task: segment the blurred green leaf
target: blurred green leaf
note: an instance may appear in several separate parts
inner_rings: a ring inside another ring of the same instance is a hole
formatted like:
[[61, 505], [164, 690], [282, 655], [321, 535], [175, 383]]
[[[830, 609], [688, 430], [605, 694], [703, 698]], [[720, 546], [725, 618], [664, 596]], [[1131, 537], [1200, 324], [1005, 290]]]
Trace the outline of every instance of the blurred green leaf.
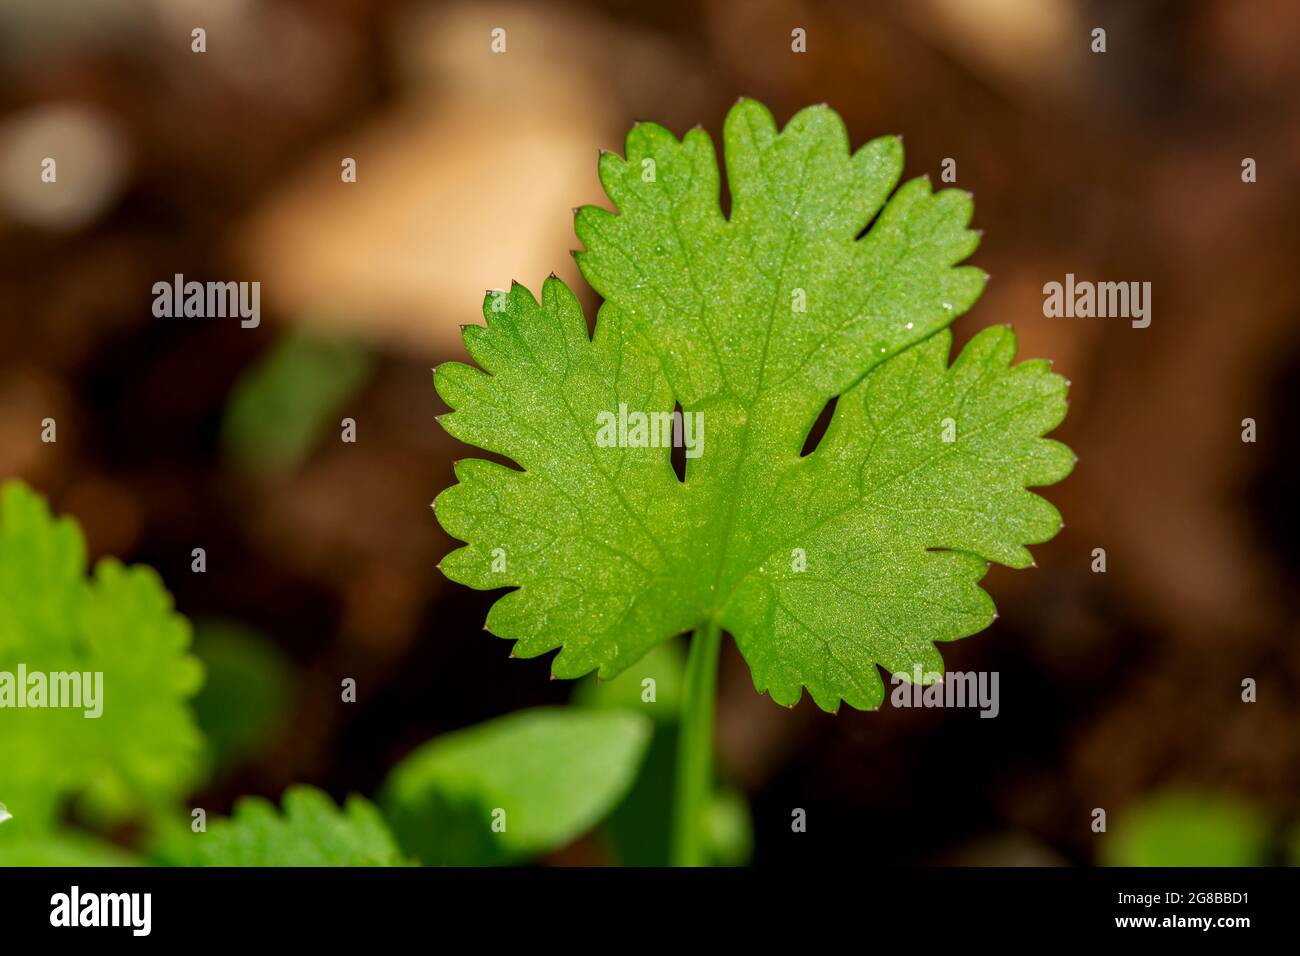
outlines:
[[132, 854], [113, 845], [86, 835], [66, 829], [58, 832], [38, 832], [11, 842], [0, 843], [0, 867], [114, 867], [142, 865], [143, 861]]
[[154, 571], [143, 567], [126, 568], [111, 558], [98, 562], [93, 577], [87, 580], [85, 542], [71, 519], [54, 519], [45, 501], [20, 482], [11, 482], [0, 488], [0, 672], [76, 672], [102, 675], [98, 717], [87, 716], [86, 707], [4, 709], [0, 746], [0, 784], [13, 819], [0, 830], [0, 845], [29, 837], [34, 830], [57, 828], [64, 803], [74, 800], [88, 816], [113, 817], [162, 806], [181, 796], [198, 778], [201, 768], [201, 739], [188, 704], [202, 681], [202, 665], [186, 651], [191, 640], [188, 622], [173, 611], [172, 600]]
[[[654, 736], [633, 788], [609, 816], [603, 827], [611, 852], [620, 864], [628, 866], [668, 866], [671, 834], [671, 810], [675, 783], [680, 696], [685, 666], [685, 654], [680, 640], [671, 640], [655, 647], [639, 662], [612, 680], [601, 681], [593, 674], [578, 682], [571, 700], [575, 706], [597, 709], [620, 709], [652, 715], [656, 722]], [[719, 785], [708, 810], [707, 834], [712, 862], [721, 865], [744, 865], [752, 853], [752, 826], [746, 801], [739, 792]], [[655, 679], [656, 702], [643, 701], [643, 680]]]
[[[571, 701], [577, 706], [595, 709], [624, 708], [649, 715], [660, 723], [677, 721], [680, 711], [681, 688], [685, 666], [685, 656], [680, 640], [670, 640], [654, 647], [638, 663], [611, 680], [601, 681], [594, 673], [578, 682]], [[654, 681], [654, 702], [644, 700], [648, 689], [642, 684], [650, 678]]]
[[[607, 819], [603, 827], [610, 849], [617, 861], [626, 866], [668, 866], [671, 834], [671, 811], [675, 781], [680, 697], [685, 667], [685, 654], [680, 640], [672, 640], [657, 646], [627, 671], [610, 680], [602, 682], [593, 674], [577, 683], [572, 699], [573, 705], [594, 709], [620, 709], [649, 714], [656, 720], [654, 736], [633, 788]], [[739, 792], [719, 785], [708, 810], [708, 836], [713, 862], [720, 865], [744, 865], [752, 853], [752, 826], [746, 801]], [[643, 680], [655, 679], [656, 702], [643, 701]]]
[[381, 791], [380, 802], [404, 851], [429, 865], [487, 865], [522, 860], [563, 846], [593, 827], [626, 795], [642, 762], [653, 726], [648, 717], [619, 710], [602, 711], [541, 708], [510, 714], [467, 729], [441, 736], [413, 752], [395, 769]]
[[196, 622], [194, 652], [203, 663], [207, 674], [206, 683], [193, 702], [200, 729], [206, 735], [216, 768], [222, 769], [249, 757], [277, 736], [287, 716], [293, 681], [292, 664], [278, 648], [255, 630], [233, 622], [211, 620]]
[[[676, 769], [677, 726], [680, 715], [680, 698], [685, 666], [685, 654], [680, 640], [674, 639], [654, 647], [637, 664], [611, 680], [603, 681], [593, 674], [577, 682], [572, 698], [574, 706], [596, 709], [621, 709], [649, 715], [655, 719], [655, 730], [644, 761], [632, 789], [605, 821], [603, 829], [610, 850], [618, 862], [626, 866], [667, 866], [671, 829], [671, 809]], [[655, 680], [655, 703], [644, 702], [642, 682], [649, 677]]]
[[723, 866], [743, 866], [749, 862], [753, 849], [753, 837], [752, 820], [748, 804], [743, 795], [734, 789], [721, 787], [715, 792], [707, 811], [706, 830], [707, 848], [715, 864]]
[[606, 843], [617, 862], [625, 866], [668, 866], [671, 837], [672, 807], [676, 775], [678, 727], [675, 723], [657, 724], [644, 762], [631, 790], [609, 816], [602, 827]]
[[326, 794], [310, 786], [293, 786], [283, 796], [283, 814], [262, 798], [244, 798], [237, 802], [232, 818], [211, 822], [206, 833], [193, 834], [195, 864], [203, 866], [285, 867], [396, 866], [405, 864], [390, 831], [374, 805], [359, 796], [349, 797], [341, 812]]
[[148, 821], [148, 826], [141, 838], [142, 851], [147, 857], [151, 866], [190, 867], [199, 865], [196, 835], [191, 832], [192, 816], [175, 813], [157, 815]]
[[1102, 848], [1103, 861], [1110, 866], [1254, 866], [1265, 863], [1268, 850], [1268, 824], [1253, 806], [1231, 797], [1200, 793], [1172, 792], [1153, 796], [1126, 808], [1116, 815]]
[[317, 338], [297, 331], [284, 334], [244, 375], [233, 388], [223, 423], [223, 444], [228, 458], [243, 471], [265, 474], [290, 470], [304, 459], [329, 427], [334, 415], [366, 381], [373, 367], [373, 355], [356, 344]]

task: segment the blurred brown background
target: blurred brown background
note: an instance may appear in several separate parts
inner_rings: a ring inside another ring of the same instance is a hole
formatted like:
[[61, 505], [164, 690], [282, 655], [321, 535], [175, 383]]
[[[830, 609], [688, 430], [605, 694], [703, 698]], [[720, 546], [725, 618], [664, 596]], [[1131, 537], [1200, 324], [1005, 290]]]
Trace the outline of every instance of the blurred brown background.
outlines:
[[[993, 275], [986, 295], [954, 328], [962, 341], [986, 324], [1014, 323], [1024, 356], [1048, 356], [1073, 382], [1071, 415], [1057, 434], [1081, 456], [1073, 477], [1047, 492], [1067, 524], [1028, 572], [994, 571], [986, 581], [1002, 615], [989, 632], [944, 648], [948, 668], [1001, 671], [1002, 716], [983, 721], [970, 711], [790, 712], [757, 695], [734, 648], [724, 652], [719, 759], [753, 802], [757, 864], [860, 855], [877, 862], [1095, 862], [1090, 809], [1117, 811], [1167, 787], [1234, 795], [1250, 801], [1279, 834], [1300, 815], [1300, 674], [1295, 419], [1300, 412], [1300, 232], [1300, 6], [1288, 0], [1135, 3], [1074, 0], [918, 0], [895, 3], [660, 2], [476, 3], [142, 0], [25, 0], [0, 7], [0, 477], [23, 477], [83, 523], [94, 556], [112, 554], [158, 567], [185, 615], [245, 623], [282, 647], [297, 675], [289, 712], [260, 753], [214, 783], [206, 805], [226, 808], [237, 793], [277, 794], [291, 780], [368, 793], [402, 754], [435, 733], [569, 694], [543, 661], [506, 660], [510, 647], [479, 629], [493, 596], [450, 585], [433, 567], [450, 545], [427, 507], [467, 450], [440, 432], [429, 367], [462, 354], [457, 326], [478, 320], [483, 290], [518, 280], [535, 289], [552, 269], [597, 305], [572, 263], [571, 207], [604, 200], [595, 175], [597, 146], [617, 150], [632, 121], [652, 118], [679, 134], [699, 122], [716, 137], [737, 95], [761, 98], [783, 123], [801, 106], [826, 101], [843, 115], [855, 146], [880, 133], [904, 133], [908, 176], [931, 175], [951, 156], [986, 236], [973, 261]], [[307, 455], [272, 474], [234, 467], [222, 434], [232, 389], [294, 328], [347, 339], [376, 361]], [[151, 285], [180, 272], [188, 279], [261, 281], [263, 324], [153, 318]], [[1042, 317], [1042, 286], [1070, 272], [1082, 279], [1152, 282], [1152, 324]], [[337, 707], [338, 676], [358, 677], [360, 703]], [[57, 190], [38, 181], [42, 156], [59, 156]], [[339, 415], [356, 418], [357, 445], [336, 440]], [[789, 834], [790, 808], [809, 810], [809, 834]], [[592, 861], [599, 850], [578, 845], [554, 861]], [[207, 548], [208, 573], [190, 573], [191, 548]], [[1258, 680], [1259, 702], [1241, 704], [1242, 678]], [[340, 183], [341, 158], [357, 159], [357, 183]], [[1089, 52], [1092, 28], [1107, 29], [1107, 53]], [[58, 444], [40, 442], [44, 417], [58, 420]], [[492, 28], [507, 29], [507, 54], [490, 52]], [[807, 54], [790, 52], [792, 28], [807, 30]], [[1258, 443], [1241, 442], [1242, 418], [1258, 421]], [[1107, 549], [1107, 574], [1090, 573], [1095, 547]], [[207, 53], [191, 52], [193, 27], [207, 30]], [[1258, 183], [1242, 183], [1243, 158], [1257, 160]]]

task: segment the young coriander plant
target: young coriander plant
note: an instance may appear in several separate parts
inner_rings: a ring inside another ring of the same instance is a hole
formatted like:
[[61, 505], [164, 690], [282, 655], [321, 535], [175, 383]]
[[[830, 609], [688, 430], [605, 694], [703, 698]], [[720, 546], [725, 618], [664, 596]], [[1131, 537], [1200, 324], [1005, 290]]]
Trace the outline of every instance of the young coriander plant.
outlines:
[[[195, 829], [193, 812], [182, 812], [183, 797], [204, 780], [204, 732], [219, 731], [219, 750], [238, 740], [220, 720], [222, 707], [249, 705], [249, 685], [268, 657], [249, 655], [205, 709], [208, 720], [196, 719], [191, 703], [205, 670], [190, 648], [190, 629], [154, 570], [103, 559], [87, 577], [85, 539], [73, 518], [55, 516], [43, 498], [19, 481], [0, 483], [0, 798], [0, 866], [126, 866], [145, 862], [211, 866], [310, 866], [483, 865], [531, 859], [565, 845], [603, 820], [625, 798], [641, 771], [652, 732], [651, 717], [615, 706], [530, 709], [439, 736], [412, 752], [394, 769], [382, 793], [383, 811], [356, 794], [339, 807], [324, 792], [301, 785], [287, 789], [280, 810], [259, 797], [238, 801], [233, 816]], [[94, 711], [88, 698], [71, 707], [56, 704], [41, 690], [40, 703], [16, 707], [16, 695], [44, 685], [14, 678], [27, 673], [71, 672], [98, 677]], [[149, 847], [142, 857], [101, 838], [106, 825], [125, 822], [139, 826]], [[207, 660], [220, 672], [231, 667], [230, 645]], [[68, 820], [70, 807], [86, 818], [87, 829]], [[228, 691], [232, 681], [245, 692], [240, 701]], [[224, 645], [204, 642], [209, 652]]]
[[[978, 585], [992, 560], [1019, 569], [1033, 563], [1025, 545], [1050, 540], [1062, 525], [1056, 509], [1026, 488], [1059, 482], [1074, 466], [1068, 447], [1043, 437], [1065, 417], [1067, 383], [1042, 360], [1012, 364], [1017, 340], [1008, 327], [978, 333], [950, 366], [950, 323], [977, 300], [987, 276], [963, 262], [977, 247], [970, 194], [911, 180], [896, 190], [904, 159], [899, 137], [881, 137], [851, 153], [842, 119], [825, 105], [801, 110], [782, 131], [762, 104], [741, 99], [726, 118], [723, 139], [732, 209], [722, 211], [718, 162], [709, 135], [696, 128], [680, 140], [655, 123], [637, 124], [627, 136], [626, 158], [603, 152], [599, 177], [617, 212], [587, 206], [576, 214], [580, 270], [603, 299], [591, 338], [576, 296], [554, 275], [544, 283], [540, 302], [519, 283], [484, 300], [485, 325], [464, 328], [465, 347], [480, 367], [448, 362], [436, 370], [436, 390], [453, 411], [440, 420], [451, 436], [514, 461], [519, 469], [480, 459], [462, 460], [434, 507], [444, 530], [464, 543], [439, 565], [450, 579], [479, 589], [514, 588], [491, 607], [486, 626], [526, 658], [560, 648], [551, 668], [555, 677], [614, 676], [673, 635], [693, 630], [685, 679], [671, 858], [684, 866], [703, 862], [703, 808], [711, 791], [714, 697], [721, 631], [733, 635], [758, 690], [792, 707], [806, 688], [820, 708], [877, 708], [885, 695], [880, 666], [894, 673], [943, 671], [935, 643], [972, 635], [992, 623], [994, 603]], [[665, 444], [632, 427], [614, 443], [598, 441], [598, 425], [614, 414], [670, 412], [676, 403], [706, 436], [679, 482]], [[817, 448], [802, 455], [809, 431], [830, 400], [838, 402]]]

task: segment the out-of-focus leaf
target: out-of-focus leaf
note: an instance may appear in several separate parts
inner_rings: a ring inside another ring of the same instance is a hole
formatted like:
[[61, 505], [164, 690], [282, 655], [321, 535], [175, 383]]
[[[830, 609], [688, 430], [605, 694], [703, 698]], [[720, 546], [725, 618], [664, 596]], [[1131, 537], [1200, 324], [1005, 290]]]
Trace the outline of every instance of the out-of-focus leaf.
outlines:
[[224, 768], [253, 754], [276, 736], [284, 721], [292, 688], [292, 666], [277, 647], [255, 631], [233, 622], [207, 621], [196, 623], [194, 650], [206, 669], [207, 681], [193, 703], [201, 731], [206, 735], [216, 768]]
[[657, 724], [646, 758], [631, 790], [610, 815], [602, 827], [604, 838], [614, 859], [624, 866], [668, 866], [677, 757], [678, 725], [674, 723]]
[[[636, 665], [611, 680], [603, 681], [591, 674], [577, 683], [572, 698], [574, 706], [598, 709], [619, 709], [651, 715], [655, 719], [654, 732], [644, 760], [631, 790], [607, 818], [602, 827], [604, 839], [614, 859], [624, 866], [668, 866], [671, 835], [671, 817], [676, 769], [680, 693], [686, 660], [679, 640], [672, 640], [656, 646]], [[643, 702], [642, 681], [652, 677], [656, 683], [655, 703]]]
[[707, 850], [715, 863], [724, 866], [742, 866], [748, 863], [753, 851], [753, 837], [752, 820], [748, 804], [743, 795], [733, 789], [720, 787], [714, 794], [707, 811], [706, 828]]
[[405, 863], [389, 829], [373, 804], [357, 796], [349, 797], [341, 811], [325, 793], [306, 785], [288, 788], [283, 797], [283, 814], [262, 798], [244, 798], [237, 803], [232, 818], [210, 822], [206, 833], [193, 834], [195, 864], [203, 866], [283, 867], [396, 866]]
[[[598, 709], [617, 708], [650, 715], [655, 721], [654, 735], [639, 773], [631, 790], [609, 816], [602, 827], [606, 843], [615, 860], [624, 866], [667, 866], [671, 832], [671, 812], [675, 775], [681, 688], [685, 666], [685, 657], [680, 640], [671, 640], [657, 646], [629, 670], [608, 681], [602, 681], [593, 674], [576, 683], [572, 699], [574, 706]], [[642, 682], [649, 677], [655, 680], [655, 703], [644, 702]]]
[[541, 708], [515, 713], [435, 739], [408, 756], [392, 773], [379, 799], [404, 851], [428, 865], [488, 865], [520, 860], [563, 846], [593, 827], [626, 795], [641, 764], [653, 727], [649, 717], [617, 710], [602, 711]]
[[[679, 641], [674, 640], [655, 646], [634, 666], [611, 680], [602, 681], [594, 674], [578, 682], [571, 701], [577, 706], [596, 709], [622, 708], [647, 714], [660, 723], [676, 722], [679, 716], [681, 688], [685, 665], [685, 656]], [[654, 702], [644, 700], [647, 690], [644, 683], [648, 678], [654, 681]]]
[[1208, 794], [1174, 792], [1151, 797], [1116, 814], [1112, 828], [1103, 845], [1102, 854], [1105, 864], [1115, 866], [1254, 866], [1266, 862], [1268, 826], [1255, 808], [1234, 798]]
[[143, 861], [127, 851], [89, 836], [66, 830], [55, 832], [38, 832], [11, 842], [0, 842], [0, 867], [116, 867], [141, 865]]
[[96, 707], [29, 708], [0, 710], [0, 784], [13, 819], [0, 832], [0, 845], [57, 825], [64, 802], [75, 801], [91, 817], [112, 817], [167, 805], [194, 784], [201, 770], [201, 740], [188, 704], [202, 681], [202, 665], [188, 653], [189, 623], [173, 611], [171, 599], [155, 572], [145, 567], [126, 568], [111, 558], [99, 562], [92, 577], [87, 579], [85, 545], [80, 531], [72, 520], [53, 518], [45, 501], [20, 482], [11, 482], [0, 489], [0, 673], [74, 673], [91, 675], [89, 687], [100, 686]]
[[355, 344], [312, 337], [301, 333], [288, 333], [263, 355], [234, 387], [223, 421], [223, 442], [227, 456], [242, 470], [263, 474], [289, 471], [303, 460], [326, 431], [338, 410], [364, 384], [373, 366], [373, 357], [367, 350]]

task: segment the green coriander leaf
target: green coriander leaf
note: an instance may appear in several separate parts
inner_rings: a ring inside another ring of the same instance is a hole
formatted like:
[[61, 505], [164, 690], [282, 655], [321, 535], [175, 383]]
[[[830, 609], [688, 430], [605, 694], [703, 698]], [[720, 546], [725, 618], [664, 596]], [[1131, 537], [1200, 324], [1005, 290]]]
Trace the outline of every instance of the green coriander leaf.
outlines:
[[[9, 829], [47, 828], [55, 825], [64, 800], [77, 799], [97, 813], [117, 814], [172, 801], [187, 791], [201, 769], [201, 742], [188, 703], [203, 679], [200, 664], [186, 652], [190, 638], [188, 623], [173, 611], [171, 599], [153, 570], [141, 567], [126, 568], [110, 558], [99, 562], [92, 578], [87, 579], [85, 546], [80, 531], [70, 519], [53, 519], [45, 502], [23, 484], [11, 481], [0, 489], [0, 710], [0, 782], [14, 820], [0, 834], [1, 841]], [[80, 706], [53, 707], [53, 674], [77, 674], [84, 697]], [[44, 706], [32, 706], [34, 681], [45, 684]], [[19, 686], [18, 674], [27, 674], [28, 687]], [[30, 706], [16, 707], [19, 693]]]
[[[903, 168], [902, 141], [895, 136], [880, 137], [851, 154], [846, 129], [837, 114], [825, 106], [803, 109], [780, 133], [766, 106], [744, 99], [731, 110], [723, 130], [732, 207], [729, 220], [721, 214], [719, 169], [709, 135], [696, 128], [679, 141], [658, 124], [641, 123], [628, 134], [625, 159], [602, 153], [599, 176], [619, 214], [589, 206], [578, 211], [575, 230], [588, 248], [577, 257], [585, 278], [645, 336], [661, 361], [675, 396], [686, 407], [715, 402], [750, 412], [783, 406], [773, 420], [762, 421], [763, 438], [799, 449], [812, 421], [829, 398], [842, 393], [882, 358], [943, 328], [974, 303], [986, 280], [980, 269], [954, 266], [975, 251], [979, 236], [966, 229], [973, 210], [970, 194], [952, 189], [934, 195], [926, 179], [912, 180], [890, 197]], [[876, 219], [861, 241], [856, 237]]]
[[194, 834], [194, 863], [201, 866], [280, 867], [396, 866], [405, 864], [388, 828], [375, 806], [359, 796], [349, 796], [341, 812], [327, 795], [315, 788], [301, 785], [288, 788], [283, 797], [283, 813], [278, 813], [273, 805], [258, 797], [239, 799], [232, 818], [211, 822], [206, 833]]
[[[528, 657], [556, 649], [553, 674], [573, 678], [594, 669], [611, 679], [667, 638], [714, 619], [735, 637], [759, 689], [792, 706], [805, 688], [823, 709], [878, 707], [885, 693], [878, 667], [905, 673], [943, 669], [935, 644], [987, 628], [995, 612], [979, 583], [991, 561], [1022, 568], [1032, 563], [1024, 545], [1048, 541], [1061, 526], [1054, 507], [1025, 489], [1064, 479], [1074, 462], [1067, 447], [1043, 438], [1066, 414], [1066, 383], [1039, 360], [1012, 366], [1016, 340], [1008, 328], [986, 329], [949, 368], [949, 323], [978, 298], [985, 276], [960, 262], [976, 248], [969, 195], [915, 180], [894, 191], [902, 165], [901, 142], [886, 136], [850, 153], [842, 121], [825, 106], [803, 110], [781, 132], [762, 105], [742, 100], [728, 116], [724, 136], [733, 210], [723, 217], [713, 144], [698, 130], [679, 140], [653, 123], [638, 125], [628, 136], [627, 159], [603, 155], [600, 176], [619, 213], [584, 207], [577, 217], [582, 272], [605, 299], [591, 340], [575, 296], [554, 277], [545, 283], [540, 304], [519, 284], [484, 301], [485, 325], [465, 329], [466, 348], [482, 370], [451, 362], [437, 370], [436, 387], [453, 412], [441, 420], [452, 436], [513, 460], [522, 470], [474, 459], [457, 463], [458, 483], [437, 497], [437, 516], [449, 534], [467, 543], [441, 562], [448, 578], [480, 589], [514, 587], [492, 607], [486, 626]], [[810, 428], [830, 400], [837, 400], [829, 428], [815, 450], [802, 454]], [[685, 482], [677, 481], [666, 445], [686, 445]], [[685, 413], [682, 431], [660, 430], [676, 401]]]
[[626, 795], [636, 776], [651, 735], [650, 718], [617, 710], [593, 711], [541, 708], [513, 713], [470, 728], [435, 738], [403, 760], [386, 781], [380, 801], [403, 849], [427, 865], [490, 865], [525, 859], [564, 846], [593, 827]]

